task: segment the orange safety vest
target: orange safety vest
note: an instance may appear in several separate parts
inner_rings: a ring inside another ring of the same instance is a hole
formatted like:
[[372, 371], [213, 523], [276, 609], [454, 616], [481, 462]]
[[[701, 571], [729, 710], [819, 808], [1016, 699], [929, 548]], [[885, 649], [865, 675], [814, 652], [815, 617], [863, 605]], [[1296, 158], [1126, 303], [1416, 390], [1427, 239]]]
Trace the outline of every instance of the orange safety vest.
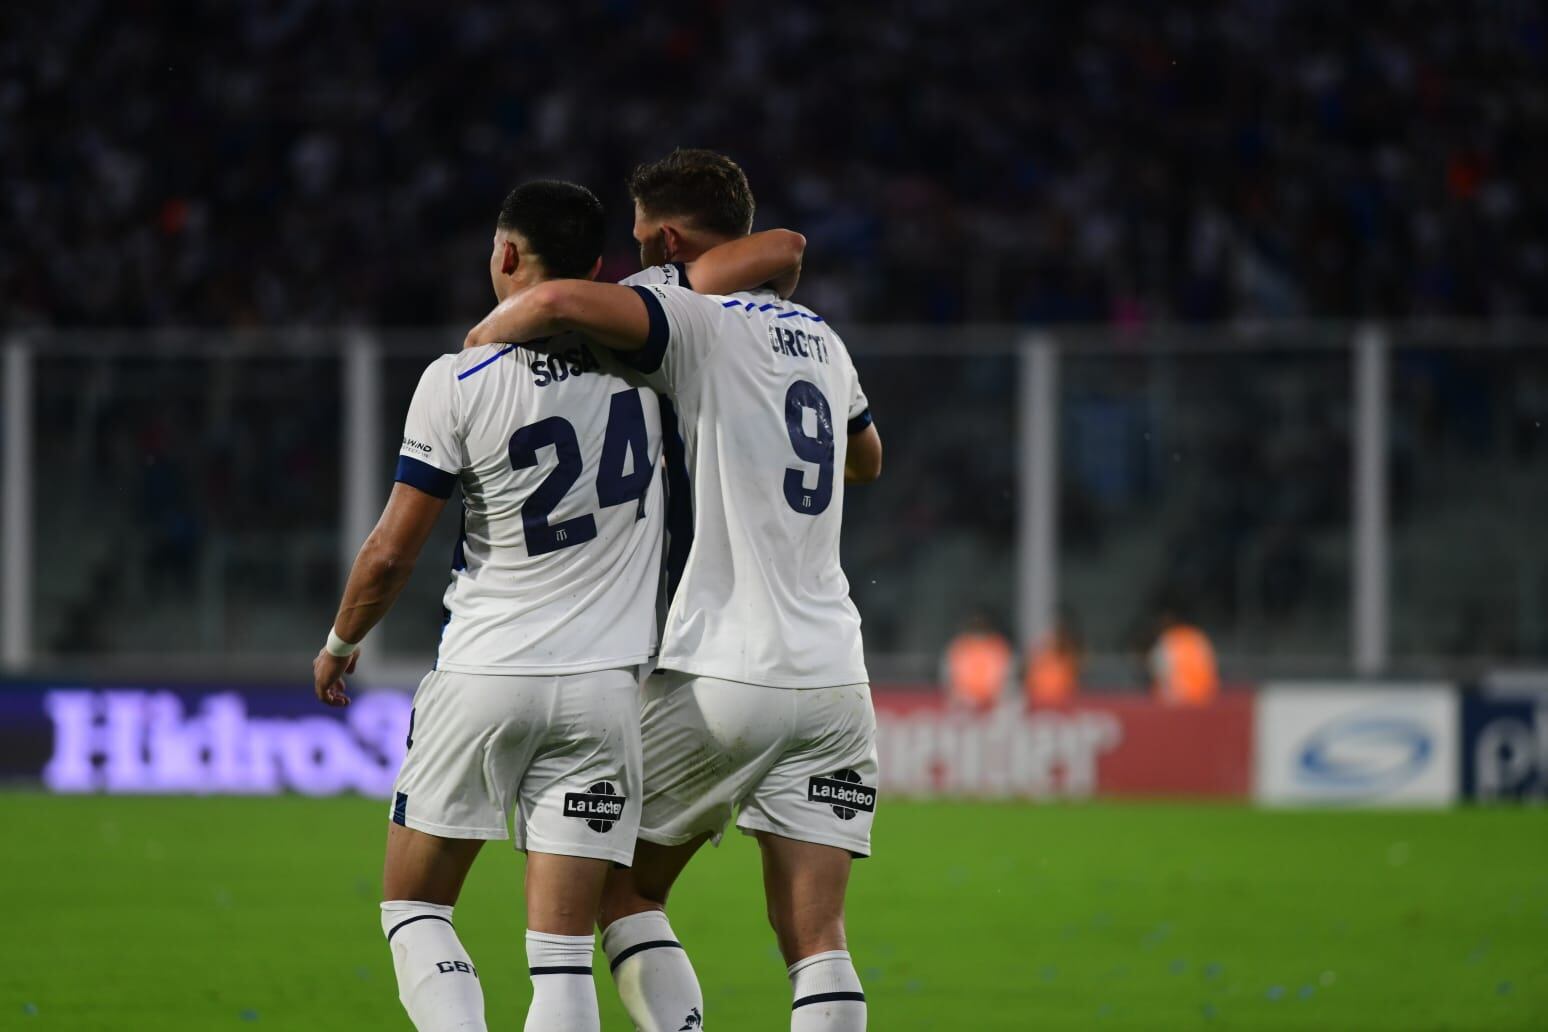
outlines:
[[999, 701], [1009, 677], [1013, 661], [1012, 649], [1004, 636], [994, 633], [963, 632], [953, 639], [947, 650], [945, 663], [948, 691], [953, 700], [979, 708], [985, 708]]
[[1155, 691], [1164, 704], [1187, 706], [1207, 705], [1215, 699], [1219, 690], [1219, 676], [1214, 650], [1207, 636], [1199, 629], [1185, 625], [1170, 627], [1162, 633], [1155, 647]]
[[1028, 663], [1025, 680], [1025, 688], [1028, 700], [1035, 706], [1052, 706], [1066, 704], [1073, 700], [1078, 686], [1078, 666], [1075, 654], [1059, 647], [1055, 641], [1049, 641], [1034, 650]]

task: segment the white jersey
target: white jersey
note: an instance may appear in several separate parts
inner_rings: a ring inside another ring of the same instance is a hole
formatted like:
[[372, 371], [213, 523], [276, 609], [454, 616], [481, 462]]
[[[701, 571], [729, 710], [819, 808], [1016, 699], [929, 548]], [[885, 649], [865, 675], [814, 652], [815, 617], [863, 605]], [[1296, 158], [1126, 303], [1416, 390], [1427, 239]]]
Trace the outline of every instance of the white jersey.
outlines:
[[848, 434], [865, 429], [871, 417], [853, 365], [841, 338], [813, 312], [767, 291], [708, 297], [672, 283], [634, 284], [650, 315], [650, 339], [642, 351], [621, 355], [670, 397], [676, 413], [664, 407], [669, 471], [679, 433], [690, 488], [691, 526], [672, 526], [668, 583], [675, 583], [657, 666], [690, 674], [780, 688], [826, 687], [867, 682], [858, 613], [851, 600], [839, 553]]
[[466, 673], [507, 674], [577, 673], [646, 663], [655, 653], [655, 607], [664, 519], [660, 464], [662, 441], [658, 395], [606, 350], [572, 334], [546, 342], [541, 351], [504, 343], [441, 356], [425, 370], [409, 408], [395, 479], [444, 499], [460, 483], [463, 495], [463, 532], [454, 557], [436, 669]]
[[646, 268], [619, 281], [623, 285], [650, 285], [654, 284], [680, 286], [691, 289], [685, 263], [670, 263]]

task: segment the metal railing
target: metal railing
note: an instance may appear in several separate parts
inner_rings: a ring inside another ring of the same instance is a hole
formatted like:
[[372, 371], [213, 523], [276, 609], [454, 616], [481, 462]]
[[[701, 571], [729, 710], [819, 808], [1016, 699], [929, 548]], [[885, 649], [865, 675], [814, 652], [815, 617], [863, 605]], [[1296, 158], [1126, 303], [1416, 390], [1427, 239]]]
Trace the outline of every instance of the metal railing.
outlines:
[[[1454, 671], [1548, 659], [1548, 551], [1535, 519], [1548, 495], [1548, 327], [1314, 325], [1128, 331], [1002, 327], [856, 327], [845, 332], [888, 447], [884, 479], [849, 493], [844, 553], [876, 679], [929, 679], [948, 636], [978, 610], [1029, 644], [1061, 620], [1081, 631], [1091, 680], [1113, 683], [1135, 678], [1153, 618], [1164, 609], [1182, 610], [1214, 636], [1230, 677]], [[386, 499], [403, 411], [426, 361], [457, 343], [457, 332], [303, 331], [128, 333], [26, 331], [5, 341], [0, 484], [0, 655], [8, 672], [70, 666], [290, 669], [325, 632], [341, 575]], [[423, 667], [434, 648], [444, 574], [437, 555], [455, 533], [448, 516], [398, 609], [371, 641], [379, 669]]]

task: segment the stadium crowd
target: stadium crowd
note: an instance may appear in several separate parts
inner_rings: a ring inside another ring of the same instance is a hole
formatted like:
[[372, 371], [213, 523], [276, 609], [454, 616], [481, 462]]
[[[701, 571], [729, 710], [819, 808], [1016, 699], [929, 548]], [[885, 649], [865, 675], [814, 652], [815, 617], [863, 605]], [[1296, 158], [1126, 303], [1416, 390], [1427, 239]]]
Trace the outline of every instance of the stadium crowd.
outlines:
[[629, 0], [584, 5], [270, 0], [168, 4], [83, 2], [8, 8], [0, 38], [0, 164], [6, 232], [0, 259], [6, 325], [461, 324], [487, 306], [488, 287], [479, 262], [497, 199], [512, 180], [546, 173], [592, 183], [616, 213], [607, 272], [628, 273], [633, 261], [621, 182], [629, 167], [677, 143], [723, 148], [745, 164], [762, 201], [760, 225], [796, 225], [811, 237], [809, 300], [835, 315], [874, 321], [980, 320], [1137, 322], [1299, 316], [1548, 314], [1548, 199], [1531, 185], [1548, 177], [1548, 20], [1539, 4], [1520, 2], [1301, 4], [1280, 0], [1225, 0], [1197, 5], [962, 3], [935, 0], [766, 7], [740, 0], [655, 5]]

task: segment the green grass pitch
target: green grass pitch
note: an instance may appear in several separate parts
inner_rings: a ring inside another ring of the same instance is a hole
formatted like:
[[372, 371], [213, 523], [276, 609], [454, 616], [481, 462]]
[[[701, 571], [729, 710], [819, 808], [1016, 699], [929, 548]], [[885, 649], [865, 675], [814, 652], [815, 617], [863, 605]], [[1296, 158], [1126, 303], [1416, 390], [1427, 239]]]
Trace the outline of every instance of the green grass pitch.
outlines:
[[[875, 857], [856, 866], [849, 918], [852, 951], [870, 999], [870, 1027], [878, 1032], [923, 1029], [1548, 1029], [1548, 811], [1538, 808], [1422, 813], [1276, 813], [1229, 806], [1032, 806], [893, 802], [879, 812]], [[384, 806], [360, 799], [114, 799], [0, 794], [5, 931], [0, 937], [0, 1029], [405, 1029], [376, 912]], [[674, 902], [674, 923], [700, 971], [711, 1030], [788, 1029], [788, 987], [763, 916], [755, 845], [734, 834], [691, 866]], [[518, 1029], [526, 1005], [519, 857], [501, 842], [486, 848], [457, 912], [457, 925], [481, 973], [492, 1028]], [[628, 1028], [605, 973], [599, 979], [605, 1029]]]

